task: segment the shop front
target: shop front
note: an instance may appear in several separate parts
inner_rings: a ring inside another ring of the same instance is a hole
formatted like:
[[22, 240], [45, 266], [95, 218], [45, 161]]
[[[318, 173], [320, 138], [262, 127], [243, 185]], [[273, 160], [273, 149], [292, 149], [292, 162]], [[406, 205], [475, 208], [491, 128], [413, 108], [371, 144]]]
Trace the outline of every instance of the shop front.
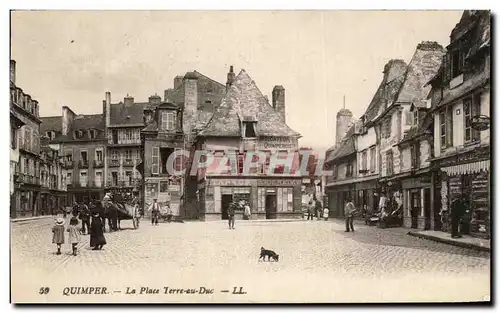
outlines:
[[181, 204], [182, 188], [183, 186], [181, 177], [173, 176], [167, 177], [150, 177], [145, 179], [144, 184], [144, 189], [145, 215], [149, 216], [150, 212], [147, 210], [150, 204], [153, 203], [153, 199], [157, 199], [158, 203], [163, 206], [168, 203], [174, 216], [181, 216]]
[[491, 205], [490, 198], [490, 181], [491, 177], [490, 170], [490, 159], [443, 167], [441, 168], [443, 172], [442, 191], [443, 204], [442, 213], [445, 226], [443, 230], [449, 232], [451, 231], [450, 208], [452, 202], [461, 195], [465, 195], [469, 204], [469, 208], [462, 219], [461, 230], [462, 233], [484, 238], [490, 238], [490, 209]]
[[327, 187], [327, 191], [326, 191], [328, 199], [329, 216], [335, 218], [344, 217], [344, 209], [345, 205], [349, 199], [356, 202], [356, 195], [355, 186], [353, 182], [348, 184], [338, 185]]
[[431, 173], [428, 171], [420, 174], [417, 174], [411, 177], [404, 178], [402, 181], [403, 203], [403, 211], [404, 227], [418, 229], [427, 230], [431, 230], [431, 222], [434, 217], [432, 206], [433, 199], [432, 198], [432, 190], [433, 186]]
[[[228, 219], [227, 211], [230, 203], [241, 200], [249, 201], [253, 219], [293, 219], [302, 217], [301, 209], [302, 195], [301, 188], [302, 182], [302, 178], [260, 178], [207, 178], [203, 185], [203, 189], [199, 190], [200, 210], [200, 218], [203, 220], [223, 220]], [[243, 210], [238, 210], [235, 215], [235, 219], [243, 219]]]
[[363, 216], [372, 212], [377, 212], [378, 210], [379, 193], [377, 192], [378, 184], [376, 178], [356, 183], [355, 189], [356, 189], [357, 196], [354, 200], [356, 206], [360, 208], [360, 212], [361, 212]]

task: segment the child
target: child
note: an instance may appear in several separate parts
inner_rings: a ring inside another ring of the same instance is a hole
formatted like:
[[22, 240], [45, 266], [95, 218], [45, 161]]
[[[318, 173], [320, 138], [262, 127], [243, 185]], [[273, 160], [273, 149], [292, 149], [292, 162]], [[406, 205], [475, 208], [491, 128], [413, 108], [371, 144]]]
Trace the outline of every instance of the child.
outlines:
[[55, 254], [60, 255], [61, 253], [61, 245], [65, 243], [64, 236], [64, 219], [60, 217], [59, 216], [56, 220], [56, 225], [52, 227], [53, 236], [52, 243], [56, 244], [57, 246], [57, 253]]
[[328, 221], [329, 214], [329, 210], [326, 206], [323, 211], [323, 216], [325, 221]]
[[67, 232], [69, 232], [69, 236], [68, 241], [72, 244], [72, 248], [73, 254], [75, 257], [77, 254], [77, 244], [79, 243], [80, 239], [80, 231], [77, 227], [78, 223], [78, 219], [76, 217], [72, 217], [70, 221], [70, 225], [68, 227]]

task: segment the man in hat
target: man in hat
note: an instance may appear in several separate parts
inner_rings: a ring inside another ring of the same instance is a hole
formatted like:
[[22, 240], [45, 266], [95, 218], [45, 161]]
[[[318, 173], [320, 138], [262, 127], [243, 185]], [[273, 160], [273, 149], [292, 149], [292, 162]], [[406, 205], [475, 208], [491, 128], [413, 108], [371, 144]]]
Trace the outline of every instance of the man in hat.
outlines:
[[354, 232], [353, 222], [354, 218], [354, 215], [356, 211], [356, 208], [352, 201], [348, 198], [347, 197], [347, 202], [345, 205], [345, 211], [344, 209], [345, 217], [345, 225], [346, 229], [345, 232], [349, 232], [350, 231]]
[[462, 194], [463, 195], [457, 195], [454, 200], [451, 204], [451, 225], [452, 223], [451, 236], [453, 238], [458, 238], [462, 237], [461, 232], [459, 228], [460, 221], [463, 217], [465, 213], [466, 209], [466, 196]]
[[157, 202], [157, 198], [153, 198], [153, 203], [149, 206], [148, 211], [150, 211], [152, 215], [152, 219], [151, 221], [152, 225], [158, 225], [158, 221], [160, 213], [160, 206]]

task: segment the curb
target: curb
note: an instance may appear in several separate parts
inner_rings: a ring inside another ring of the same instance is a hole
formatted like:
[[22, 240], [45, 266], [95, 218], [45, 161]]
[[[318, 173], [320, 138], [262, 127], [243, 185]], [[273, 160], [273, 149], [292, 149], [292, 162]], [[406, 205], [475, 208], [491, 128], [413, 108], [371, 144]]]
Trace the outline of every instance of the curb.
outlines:
[[468, 249], [481, 251], [490, 253], [490, 248], [478, 245], [465, 242], [455, 241], [450, 239], [446, 239], [415, 232], [409, 231], [407, 234], [411, 236], [420, 238], [434, 241], [450, 245], [452, 245]]
[[54, 219], [58, 217], [58, 215], [47, 215], [43, 216], [37, 216], [33, 217], [21, 218], [10, 219], [10, 222], [13, 223], [25, 222], [30, 221], [46, 219], [50, 218]]

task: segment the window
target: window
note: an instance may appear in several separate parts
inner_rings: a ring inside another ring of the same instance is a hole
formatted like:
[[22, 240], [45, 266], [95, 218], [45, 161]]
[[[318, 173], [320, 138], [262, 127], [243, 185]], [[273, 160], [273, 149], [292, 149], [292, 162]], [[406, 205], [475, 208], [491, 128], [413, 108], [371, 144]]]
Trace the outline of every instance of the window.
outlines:
[[95, 187], [102, 187], [102, 182], [103, 176], [102, 171], [96, 171], [95, 174]]
[[175, 128], [175, 113], [173, 112], [162, 112], [161, 117], [161, 129], [164, 130], [174, 130]]
[[129, 186], [131, 186], [133, 181], [133, 179], [132, 172], [130, 171], [126, 171], [125, 174], [125, 183]]
[[67, 162], [72, 162], [72, 152], [70, 151], [66, 151], [65, 153], [65, 157]]
[[293, 212], [293, 188], [277, 188], [277, 212]]
[[125, 150], [125, 158], [127, 161], [131, 161], [132, 159], [132, 150]]
[[152, 147], [152, 160], [151, 165], [152, 163], [151, 169], [151, 173], [154, 174], [159, 174], [159, 157], [160, 159], [159, 151], [159, 147]]
[[71, 171], [68, 171], [66, 175], [67, 175], [66, 177], [66, 181], [67, 185], [71, 185], [73, 181], [73, 176]]
[[457, 49], [453, 51], [452, 51], [450, 55], [451, 55], [451, 64], [452, 68], [451, 69], [452, 75], [451, 79], [456, 77], [462, 73], [464, 62], [463, 53], [459, 50], [461, 49]]
[[413, 144], [410, 149], [411, 153], [411, 168], [414, 169], [418, 169], [420, 165], [420, 154], [419, 143], [415, 143], [417, 144]]
[[112, 160], [118, 160], [118, 152], [116, 150], [112, 150], [111, 152], [111, 156]]
[[255, 127], [255, 123], [253, 122], [244, 122], [243, 124], [244, 128], [244, 132], [243, 137], [246, 138], [255, 138], [256, 136]]
[[445, 111], [441, 111], [439, 114], [440, 132], [440, 143], [442, 148], [444, 148], [447, 146], [446, 135], [446, 113]]
[[173, 166], [175, 171], [181, 171], [183, 168], [184, 157], [183, 155], [179, 153], [181, 149], [175, 149], [176, 154], [176, 158], [174, 159]]
[[97, 136], [97, 131], [94, 129], [90, 129], [89, 132], [89, 138], [91, 139], [95, 139]]
[[370, 171], [373, 172], [375, 171], [376, 163], [376, 151], [375, 147], [371, 147], [373, 148], [370, 148]]
[[418, 126], [418, 118], [419, 116], [418, 111], [416, 108], [413, 112], [413, 126]]
[[386, 153], [386, 160], [387, 176], [393, 175], [393, 151], [391, 150]]
[[16, 149], [17, 147], [17, 140], [16, 131], [16, 127], [12, 125], [12, 122], [10, 126], [11, 142], [11, 147], [12, 149]]
[[76, 130], [78, 131], [75, 131], [75, 138], [79, 139], [83, 138], [84, 132], [80, 130]]
[[88, 162], [88, 158], [87, 151], [85, 150], [81, 151], [80, 152], [80, 159], [81, 159], [83, 163], [87, 163]]
[[118, 186], [118, 172], [114, 171], [112, 173], [111, 171], [112, 181], [112, 183], [111, 181], [112, 186]]
[[96, 161], [101, 162], [103, 161], [103, 151], [101, 150], [96, 150], [96, 155], [95, 157]]
[[382, 138], [390, 138], [391, 134], [392, 121], [391, 117], [387, 117], [382, 124], [382, 129], [381, 134], [382, 132]]
[[337, 171], [338, 173], [337, 165], [335, 164], [333, 165], [332, 174], [332, 178], [335, 179], [337, 178]]
[[464, 112], [464, 140], [466, 143], [476, 141], [478, 141], [480, 137], [479, 131], [472, 129], [471, 124], [472, 118], [479, 113], [480, 107], [480, 96], [481, 95], [477, 94], [473, 97], [469, 97], [465, 99], [463, 104], [464, 106], [463, 110]]
[[137, 150], [136, 151], [136, 160], [140, 160], [141, 158], [141, 150], [139, 149]]
[[266, 199], [266, 188], [260, 187], [259, 186], [257, 190], [258, 194], [258, 199], [257, 208], [257, 212], [261, 213], [265, 213], [266, 209], [265, 205]]
[[85, 171], [81, 171], [80, 174], [80, 184], [82, 187], [86, 187], [87, 185], [88, 180], [87, 176], [87, 172]]
[[413, 111], [407, 110], [409, 111], [405, 111], [405, 125], [407, 126], [411, 126], [412, 124], [413, 118], [413, 114], [415, 111], [411, 112]]
[[238, 169], [238, 173], [239, 175], [243, 174], [244, 160], [245, 153], [239, 153], [237, 156]]
[[168, 191], [168, 182], [166, 181], [161, 181], [160, 184], [160, 193], [167, 193]]
[[348, 177], [352, 177], [353, 171], [352, 161], [349, 160], [347, 163], [345, 176]]
[[55, 132], [51, 131], [47, 131], [45, 134], [45, 136], [49, 138], [50, 140], [54, 140], [55, 138]]
[[210, 100], [205, 100], [205, 104], [212, 104], [212, 101]]
[[362, 153], [361, 168], [362, 170], [366, 170], [368, 169], [367, 166], [367, 151], [363, 151]]

